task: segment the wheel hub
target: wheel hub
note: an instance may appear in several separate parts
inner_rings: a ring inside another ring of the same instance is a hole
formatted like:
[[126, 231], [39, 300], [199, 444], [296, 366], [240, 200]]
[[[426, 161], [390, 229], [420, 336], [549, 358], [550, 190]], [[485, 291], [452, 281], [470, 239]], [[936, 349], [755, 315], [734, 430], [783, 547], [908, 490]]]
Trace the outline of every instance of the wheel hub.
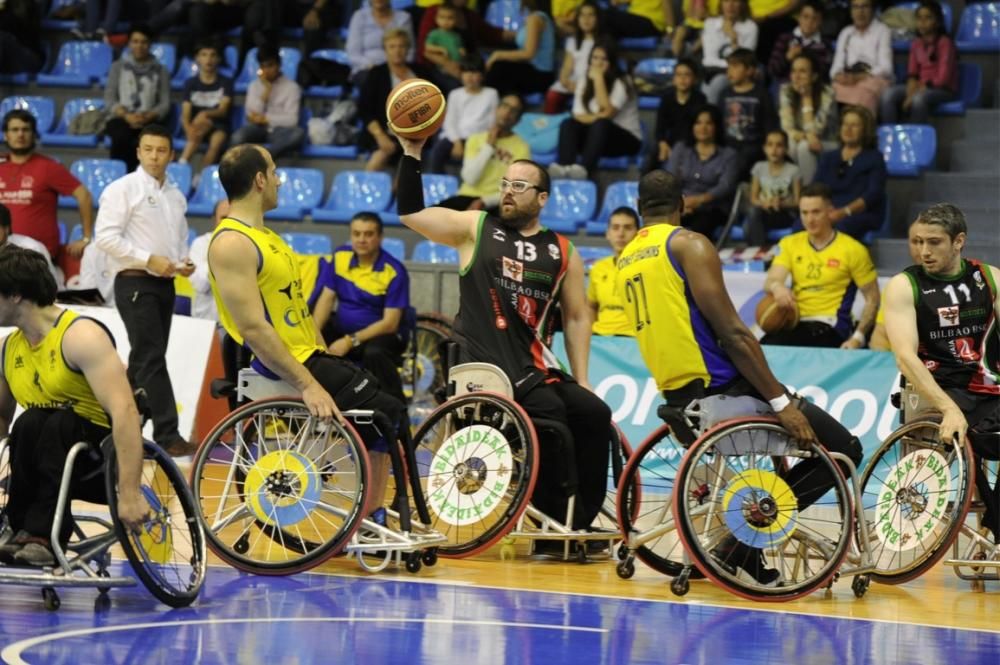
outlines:
[[911, 486], [907, 486], [900, 489], [896, 495], [896, 502], [907, 517], [911, 519], [921, 514], [926, 510], [928, 503], [927, 497], [918, 489]]
[[458, 463], [453, 470], [457, 487], [462, 494], [472, 494], [482, 488], [486, 480], [487, 474], [487, 470], [485, 462], [481, 459], [476, 457], [472, 457], [462, 462]]
[[778, 513], [778, 507], [776, 502], [772, 497], [768, 496], [751, 503], [745, 507], [745, 512], [748, 522], [757, 527], [766, 527], [773, 523]]

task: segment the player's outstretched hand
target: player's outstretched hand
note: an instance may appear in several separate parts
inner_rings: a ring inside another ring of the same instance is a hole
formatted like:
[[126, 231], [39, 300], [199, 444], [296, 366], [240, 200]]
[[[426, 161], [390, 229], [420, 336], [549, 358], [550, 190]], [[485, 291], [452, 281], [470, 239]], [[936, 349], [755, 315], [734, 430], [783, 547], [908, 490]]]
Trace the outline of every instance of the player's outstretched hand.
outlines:
[[421, 159], [421, 153], [426, 142], [427, 138], [410, 138], [396, 135], [403, 149], [405, 155], [407, 155], [417, 159]]

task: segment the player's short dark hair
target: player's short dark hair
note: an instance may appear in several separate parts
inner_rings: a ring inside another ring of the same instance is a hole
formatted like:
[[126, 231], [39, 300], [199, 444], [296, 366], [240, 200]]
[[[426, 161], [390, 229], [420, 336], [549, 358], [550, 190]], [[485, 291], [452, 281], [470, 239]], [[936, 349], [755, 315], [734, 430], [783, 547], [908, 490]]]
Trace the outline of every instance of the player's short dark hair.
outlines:
[[745, 48], [737, 48], [730, 53], [726, 58], [727, 65], [735, 63], [740, 64], [752, 69], [757, 67], [757, 60], [753, 51]]
[[476, 52], [471, 52], [461, 57], [459, 63], [460, 71], [465, 72], [485, 72], [485, 64], [481, 55]]
[[377, 231], [380, 236], [383, 235], [383, 222], [377, 213], [370, 211], [362, 211], [355, 214], [351, 219], [349, 225], [355, 221], [359, 221], [369, 223], [375, 223], [377, 226]]
[[620, 215], [628, 216], [634, 221], [637, 229], [641, 227], [641, 219], [637, 212], [632, 208], [628, 206], [619, 206], [610, 213], [609, 218], [609, 225], [611, 218]]
[[684, 66], [691, 70], [696, 80], [700, 80], [701, 76], [701, 68], [699, 63], [695, 59], [688, 57], [683, 57], [678, 59], [674, 67], [674, 71], [676, 71], [677, 67]]
[[156, 37], [150, 26], [144, 23], [134, 23], [128, 28], [127, 38], [130, 40], [133, 34], [138, 33], [146, 37], [151, 41]]
[[161, 125], [155, 123], [144, 126], [138, 135], [138, 141], [141, 142], [141, 139], [145, 136], [152, 136], [165, 138], [170, 146], [171, 150], [173, 149], [172, 137], [168, 129]]
[[48, 259], [38, 252], [7, 243], [0, 248], [0, 293], [5, 297], [19, 296], [24, 300], [32, 302], [41, 307], [54, 304], [57, 292], [56, 282], [51, 272]]
[[642, 176], [638, 185], [638, 212], [643, 218], [656, 217], [666, 217], [682, 211], [683, 207], [682, 190], [682, 182], [680, 178], [662, 169], [656, 169]]
[[4, 115], [2, 128], [4, 132], [6, 132], [10, 121], [15, 119], [20, 120], [30, 125], [33, 134], [37, 137], [37, 122], [35, 117], [30, 111], [21, 108], [11, 110]]
[[263, 65], [269, 63], [276, 63], [280, 66], [282, 61], [279, 49], [273, 46], [267, 45], [259, 47], [257, 55], [258, 64]]
[[231, 202], [244, 198], [252, 190], [254, 181], [258, 173], [267, 174], [268, 165], [261, 148], [253, 144], [242, 144], [233, 147], [226, 151], [219, 164], [218, 175], [221, 184]]
[[802, 188], [799, 199], [808, 197], [815, 198], [820, 198], [828, 202], [832, 202], [832, 190], [827, 184], [820, 182], [814, 182]]
[[911, 225], [918, 223], [942, 227], [952, 241], [960, 234], [967, 234], [968, 230], [965, 216], [961, 209], [950, 203], [939, 203], [931, 206], [919, 214]]
[[551, 179], [546, 169], [541, 164], [529, 159], [518, 159], [511, 163], [514, 164], [520, 164], [518, 163], [528, 164], [534, 167], [538, 174], [538, 179], [537, 190], [540, 192], [545, 192], [547, 193], [551, 191]]
[[801, 11], [807, 7], [811, 8], [821, 16], [823, 16], [825, 12], [823, 4], [825, 4], [819, 0], [806, 0], [800, 4], [796, 17]]
[[208, 49], [215, 51], [218, 56], [223, 57], [223, 51], [219, 43], [214, 39], [208, 38], [210, 39], [203, 39], [196, 44], [193, 50], [193, 54], [196, 56], [200, 51]]

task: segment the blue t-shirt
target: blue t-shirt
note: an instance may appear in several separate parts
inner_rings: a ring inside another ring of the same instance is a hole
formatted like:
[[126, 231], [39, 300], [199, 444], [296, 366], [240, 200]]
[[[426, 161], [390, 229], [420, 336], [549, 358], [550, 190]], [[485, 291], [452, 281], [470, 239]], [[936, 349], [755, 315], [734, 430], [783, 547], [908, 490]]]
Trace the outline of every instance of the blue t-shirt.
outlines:
[[[192, 118], [200, 112], [215, 109], [219, 107], [224, 97], [233, 98], [233, 80], [223, 75], [217, 75], [215, 83], [207, 84], [201, 81], [199, 76], [195, 75], [185, 81], [183, 92], [183, 100], [192, 103]], [[229, 124], [228, 118], [215, 119], [216, 124]]]
[[[361, 266], [350, 245], [344, 245], [335, 250], [332, 262], [325, 266], [319, 280], [321, 284], [335, 292], [337, 298], [336, 313], [338, 327], [348, 334], [356, 332], [383, 318], [384, 308], [397, 308], [405, 310], [409, 307], [409, 279], [406, 266], [382, 249], [372, 266]], [[408, 333], [403, 329], [406, 320], [405, 313], [397, 334], [404, 336]]]

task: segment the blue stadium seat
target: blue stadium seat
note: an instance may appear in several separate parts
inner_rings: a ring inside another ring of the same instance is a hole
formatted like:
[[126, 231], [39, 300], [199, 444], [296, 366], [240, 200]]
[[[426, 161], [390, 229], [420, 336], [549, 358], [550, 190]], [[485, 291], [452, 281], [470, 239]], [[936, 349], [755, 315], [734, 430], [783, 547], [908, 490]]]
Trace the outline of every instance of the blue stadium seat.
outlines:
[[57, 222], [59, 233], [59, 241], [60, 245], [64, 245], [67, 243], [68, 231], [67, 225], [64, 221], [60, 220]]
[[[653, 57], [640, 60], [634, 70], [634, 76], [659, 83], [665, 81], [670, 82], [677, 62], [674, 58]], [[661, 98], [657, 95], [641, 95], [638, 102], [640, 109], [657, 109]]]
[[878, 126], [878, 145], [885, 161], [889, 176], [917, 177], [923, 170], [933, 167], [937, 145], [936, 131], [931, 125], [905, 124]]
[[281, 233], [281, 236], [293, 251], [299, 254], [312, 255], [326, 255], [331, 254], [333, 250], [333, 246], [331, 238], [327, 234], [296, 232]]
[[324, 192], [323, 173], [319, 169], [305, 168], [289, 168], [283, 167], [276, 170], [281, 183], [278, 189], [278, 197], [277, 208], [265, 213], [265, 219], [276, 219], [294, 221], [301, 221], [314, 208], [319, 206]]
[[317, 222], [348, 222], [355, 213], [363, 211], [372, 211], [380, 214], [387, 209], [391, 199], [392, 184], [390, 174], [383, 172], [370, 172], [350, 170], [339, 172], [335, 177], [327, 200], [321, 207], [312, 209], [312, 217]]
[[962, 14], [955, 38], [957, 48], [960, 53], [995, 53], [1000, 52], [1000, 2], [987, 2], [967, 4]]
[[[68, 170], [87, 188], [91, 195], [95, 208], [98, 204], [101, 194], [108, 184], [126, 175], [126, 164], [120, 160], [106, 159], [81, 159], [73, 162]], [[77, 200], [71, 196], [58, 196], [58, 205], [62, 208], [78, 208]]]
[[[307, 130], [304, 144], [300, 154], [305, 157], [338, 159], [353, 160], [357, 158], [359, 153], [358, 148], [356, 144], [342, 146], [336, 145], [316, 145], [312, 143]], [[309, 120], [312, 116], [312, 112], [304, 103], [302, 106], [302, 125], [307, 128]]]
[[604, 235], [611, 212], [618, 207], [628, 206], [637, 211], [638, 181], [617, 181], [608, 186], [604, 194], [603, 202], [599, 213], [596, 219], [587, 223], [586, 228], [588, 234]]
[[958, 99], [936, 106], [933, 110], [934, 115], [964, 115], [966, 109], [978, 107], [981, 99], [983, 80], [983, 73], [981, 68], [978, 64], [961, 62], [959, 66], [959, 92]]
[[83, 229], [81, 224], [76, 224], [71, 229], [67, 240], [71, 243], [83, 239]]
[[0, 103], [0, 119], [13, 109], [25, 109], [34, 116], [39, 134], [43, 134], [49, 131], [53, 126], [55, 117], [55, 104], [53, 99], [40, 96], [18, 96], [5, 97]]
[[[234, 83], [234, 92], [245, 93], [251, 81], [256, 78], [259, 65], [257, 58], [257, 48], [253, 47], [247, 53], [243, 67]], [[281, 70], [284, 76], [294, 81], [296, 78], [297, 70], [303, 54], [296, 48], [281, 47], [279, 51], [281, 59]]]
[[[50, 7], [47, 15], [42, 21], [42, 28], [52, 31], [67, 31], [71, 30], [77, 26], [77, 21], [72, 19], [62, 19], [54, 18], [53, 15], [59, 10], [73, 8], [81, 4], [76, 0], [53, 0]], [[38, 4], [43, 8], [49, 3], [43, 2]]]
[[400, 261], [405, 261], [405, 243], [401, 238], [383, 237], [381, 245], [384, 250]]
[[74, 147], [95, 147], [97, 143], [97, 135], [76, 135], [68, 133], [69, 124], [77, 115], [84, 111], [104, 108], [104, 101], [100, 98], [75, 98], [67, 101], [63, 108], [58, 125], [51, 133], [42, 133], [41, 142], [47, 146]]
[[551, 189], [547, 203], [542, 210], [540, 220], [543, 225], [558, 232], [574, 234], [578, 227], [583, 225], [594, 216], [598, 200], [596, 184], [588, 180], [570, 180], [556, 179], [551, 182]]
[[[322, 86], [314, 85], [307, 88], [303, 93], [309, 96], [317, 98], [334, 99], [339, 98], [343, 91], [343, 86]], [[319, 49], [311, 53], [309, 57], [325, 59], [340, 63], [346, 65], [350, 65], [346, 51], [339, 49], [330, 48], [328, 49]]]
[[515, 32], [519, 29], [527, 13], [522, 10], [520, 0], [493, 0], [486, 9], [485, 18], [486, 22], [503, 29]]
[[92, 41], [67, 41], [61, 46], [54, 66], [51, 73], [39, 73], [36, 80], [39, 86], [67, 87], [88, 87], [108, 72], [112, 63], [112, 54], [110, 46], [102, 42]]
[[183, 164], [176, 161], [169, 163], [166, 170], [168, 179], [172, 181], [186, 198], [190, 195], [191, 191], [192, 177], [192, 170], [190, 164], [186, 163]]
[[[946, 32], [951, 35], [953, 23], [953, 11], [950, 2], [941, 2]], [[897, 52], [908, 52], [912, 41], [911, 39], [895, 39], [892, 44], [893, 50]], [[920, 3], [916, 1], [897, 2], [892, 7], [900, 9], [907, 9], [915, 11], [918, 7]]]
[[198, 186], [189, 201], [187, 212], [191, 215], [211, 217], [218, 201], [228, 198], [218, 178], [218, 165], [211, 165], [202, 169]]
[[414, 248], [411, 260], [415, 262], [459, 265], [459, 255], [458, 250], [452, 247], [434, 242], [429, 240], [424, 240], [416, 244]]

